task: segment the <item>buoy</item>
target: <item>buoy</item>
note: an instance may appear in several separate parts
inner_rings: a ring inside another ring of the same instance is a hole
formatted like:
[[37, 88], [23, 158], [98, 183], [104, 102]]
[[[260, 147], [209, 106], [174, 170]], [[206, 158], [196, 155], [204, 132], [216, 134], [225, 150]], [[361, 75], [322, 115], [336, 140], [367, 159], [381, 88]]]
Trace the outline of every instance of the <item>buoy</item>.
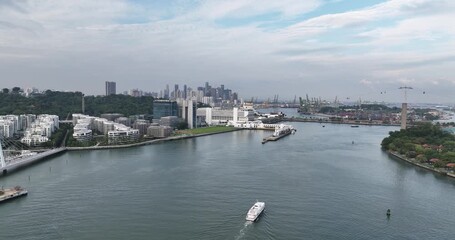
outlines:
[[389, 216], [391, 215], [391, 211], [392, 210], [388, 209], [386, 215]]
[[352, 141], [352, 144], [354, 144], [354, 141]]

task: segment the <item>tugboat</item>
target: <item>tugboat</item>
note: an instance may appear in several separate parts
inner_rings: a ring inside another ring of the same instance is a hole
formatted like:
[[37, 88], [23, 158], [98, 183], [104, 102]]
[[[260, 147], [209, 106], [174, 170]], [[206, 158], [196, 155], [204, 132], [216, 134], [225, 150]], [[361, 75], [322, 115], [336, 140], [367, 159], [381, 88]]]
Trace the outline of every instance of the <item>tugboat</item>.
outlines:
[[17, 186], [13, 188], [8, 188], [4, 189], [2, 186], [2, 189], [0, 191], [0, 203], [8, 200], [13, 199], [18, 197], [27, 195], [28, 193], [29, 192], [25, 189], [19, 186]]

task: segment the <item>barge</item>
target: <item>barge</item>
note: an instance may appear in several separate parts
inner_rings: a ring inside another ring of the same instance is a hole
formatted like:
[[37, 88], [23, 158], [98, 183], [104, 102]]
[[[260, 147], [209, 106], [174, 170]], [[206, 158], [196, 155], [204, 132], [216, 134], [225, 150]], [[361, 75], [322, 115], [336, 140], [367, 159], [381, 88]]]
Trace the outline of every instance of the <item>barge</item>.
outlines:
[[19, 186], [17, 186], [13, 188], [2, 188], [0, 191], [0, 203], [16, 198], [23, 196], [26, 196], [28, 193], [29, 192], [25, 189]]
[[297, 130], [290, 125], [287, 125], [281, 124], [275, 128], [275, 132], [270, 136], [263, 139], [262, 144], [263, 144], [269, 141], [276, 141], [280, 139], [285, 136], [292, 134], [295, 134], [296, 131]]

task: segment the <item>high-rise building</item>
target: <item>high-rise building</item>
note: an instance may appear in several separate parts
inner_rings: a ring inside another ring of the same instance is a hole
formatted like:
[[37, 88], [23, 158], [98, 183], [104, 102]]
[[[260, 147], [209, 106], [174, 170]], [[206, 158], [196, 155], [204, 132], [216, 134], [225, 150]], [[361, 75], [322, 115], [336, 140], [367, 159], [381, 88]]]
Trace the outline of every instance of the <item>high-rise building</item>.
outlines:
[[196, 116], [197, 110], [197, 106], [195, 101], [191, 100], [184, 100], [182, 103], [181, 109], [181, 113], [182, 117], [186, 122], [188, 124], [188, 128], [192, 129], [192, 128], [196, 127], [196, 121], [197, 117]]
[[112, 82], [106, 81], [105, 84], [105, 90], [106, 96], [114, 94], [115, 96], [116, 92], [116, 82]]
[[178, 94], [179, 89], [179, 85], [177, 84], [175, 84], [174, 91], [174, 97], [175, 99], [179, 97]]
[[182, 98], [185, 99], [187, 98], [187, 85], [185, 84], [184, 83], [183, 90]]
[[164, 96], [162, 96], [166, 99], [169, 99], [169, 86], [170, 85], [166, 84], [166, 88], [164, 92]]

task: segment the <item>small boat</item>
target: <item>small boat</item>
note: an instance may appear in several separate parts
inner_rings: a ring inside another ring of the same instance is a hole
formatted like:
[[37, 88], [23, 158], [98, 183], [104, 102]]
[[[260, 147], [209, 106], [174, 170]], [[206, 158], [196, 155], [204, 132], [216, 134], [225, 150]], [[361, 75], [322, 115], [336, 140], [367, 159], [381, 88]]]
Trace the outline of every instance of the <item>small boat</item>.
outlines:
[[252, 222], [256, 221], [259, 216], [263, 211], [265, 207], [265, 202], [261, 202], [257, 201], [249, 210], [247, 214], [246, 219], [248, 221], [252, 221]]
[[358, 125], [351, 125], [352, 128], [358, 128], [360, 126]]

